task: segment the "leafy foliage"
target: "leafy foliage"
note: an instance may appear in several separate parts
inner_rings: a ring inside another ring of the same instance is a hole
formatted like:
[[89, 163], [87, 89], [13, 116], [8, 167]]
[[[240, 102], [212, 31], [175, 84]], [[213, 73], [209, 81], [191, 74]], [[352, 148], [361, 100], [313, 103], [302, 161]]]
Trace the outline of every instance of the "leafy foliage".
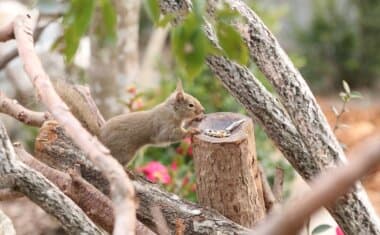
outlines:
[[63, 52], [65, 56], [67, 62], [71, 62], [78, 48], [79, 44], [81, 38], [86, 35], [90, 25], [93, 18], [93, 14], [97, 7], [99, 8], [100, 16], [102, 19], [97, 26], [97, 31], [105, 43], [112, 42], [116, 39], [116, 13], [112, 4], [110, 0], [71, 0], [69, 9], [64, 17], [63, 23], [64, 27], [64, 36], [63, 34], [64, 47]]
[[299, 28], [296, 33], [296, 40], [300, 48], [300, 53], [305, 56], [307, 62], [301, 71], [310, 80], [321, 88], [338, 88], [340, 85], [340, 81], [345, 80], [350, 83], [353, 87], [362, 86], [369, 86], [379, 80], [380, 76], [380, 58], [378, 34], [380, 27], [378, 15], [380, 14], [380, 1], [348, 1], [328, 0], [312, 1], [313, 14], [310, 25], [303, 29]]

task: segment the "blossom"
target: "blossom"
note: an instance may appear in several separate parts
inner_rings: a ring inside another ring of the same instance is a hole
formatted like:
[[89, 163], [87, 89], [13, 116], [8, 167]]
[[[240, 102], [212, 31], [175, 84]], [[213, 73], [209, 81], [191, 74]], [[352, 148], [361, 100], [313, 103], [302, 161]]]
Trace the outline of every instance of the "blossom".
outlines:
[[170, 166], [171, 170], [175, 171], [176, 170], [178, 169], [178, 165], [177, 162], [173, 161]]
[[157, 161], [152, 161], [150, 162], [138, 169], [138, 171], [143, 173], [149, 181], [154, 182], [160, 182], [164, 184], [168, 184], [171, 182], [171, 178], [168, 172], [168, 169], [164, 165]]
[[131, 85], [127, 87], [127, 92], [133, 95], [135, 95], [137, 91], [136, 86], [135, 85]]
[[336, 235], [344, 235], [344, 233], [340, 227], [336, 227]]
[[144, 103], [142, 99], [140, 98], [135, 99], [132, 103], [132, 110], [139, 110], [143, 108], [144, 107]]

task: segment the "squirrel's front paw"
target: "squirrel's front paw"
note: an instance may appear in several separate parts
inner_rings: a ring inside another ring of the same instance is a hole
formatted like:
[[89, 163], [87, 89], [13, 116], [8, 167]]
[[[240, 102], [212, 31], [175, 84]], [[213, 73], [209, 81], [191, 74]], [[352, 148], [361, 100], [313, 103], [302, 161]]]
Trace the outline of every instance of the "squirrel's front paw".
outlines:
[[198, 128], [191, 128], [187, 130], [187, 134], [191, 136], [200, 134], [203, 132]]
[[204, 114], [201, 114], [197, 116], [192, 119], [192, 121], [200, 122], [201, 121], [206, 117]]

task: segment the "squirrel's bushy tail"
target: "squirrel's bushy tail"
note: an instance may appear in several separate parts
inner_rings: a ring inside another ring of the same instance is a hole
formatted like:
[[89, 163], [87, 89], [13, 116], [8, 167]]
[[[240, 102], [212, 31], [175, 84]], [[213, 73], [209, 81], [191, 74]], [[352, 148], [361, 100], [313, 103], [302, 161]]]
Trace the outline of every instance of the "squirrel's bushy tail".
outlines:
[[90, 94], [89, 88], [85, 86], [71, 84], [61, 79], [53, 79], [53, 84], [58, 94], [62, 99], [66, 103], [70, 109], [71, 113], [79, 120], [84, 128], [94, 135], [99, 136], [101, 126], [103, 126], [105, 122], [104, 118], [99, 111]]

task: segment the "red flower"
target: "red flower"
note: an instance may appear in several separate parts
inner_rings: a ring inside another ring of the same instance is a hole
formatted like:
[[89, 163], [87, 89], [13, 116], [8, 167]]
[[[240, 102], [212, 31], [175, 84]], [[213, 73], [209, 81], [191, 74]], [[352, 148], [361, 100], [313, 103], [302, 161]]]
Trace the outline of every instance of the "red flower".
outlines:
[[183, 142], [187, 144], [188, 145], [189, 145], [193, 142], [192, 141], [190, 137], [188, 137], [184, 139], [183, 138]]
[[192, 150], [192, 146], [189, 146], [188, 148], [188, 152], [187, 152], [189, 156], [192, 156], [193, 152]]
[[153, 161], [146, 164], [146, 165], [138, 169], [138, 171], [143, 173], [149, 181], [154, 182], [160, 182], [164, 184], [168, 184], [171, 182], [171, 178], [168, 172], [168, 170], [164, 165], [157, 161]]
[[336, 235], [345, 235], [343, 231], [340, 227], [336, 227]]
[[176, 169], [177, 171], [178, 167], [177, 162], [173, 161], [170, 166], [171, 170], [175, 171]]

